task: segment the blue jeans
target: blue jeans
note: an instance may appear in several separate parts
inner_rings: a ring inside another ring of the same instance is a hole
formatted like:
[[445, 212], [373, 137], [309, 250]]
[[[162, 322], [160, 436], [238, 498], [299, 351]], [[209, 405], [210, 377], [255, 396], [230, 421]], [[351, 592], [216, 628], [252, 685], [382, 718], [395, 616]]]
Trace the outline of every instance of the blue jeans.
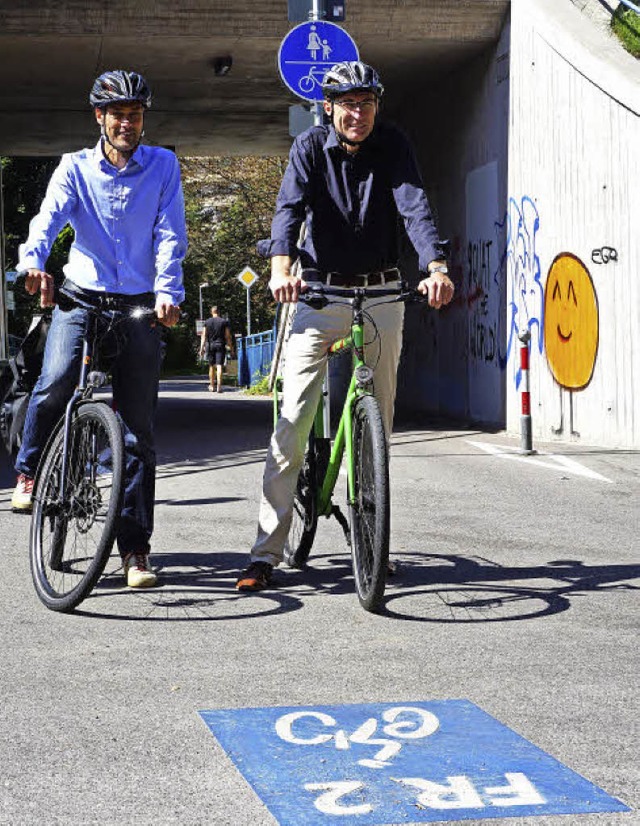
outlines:
[[[161, 342], [158, 330], [147, 322], [127, 319], [118, 326], [124, 336], [112, 372], [112, 382], [114, 406], [122, 421], [125, 444], [125, 486], [123, 504], [116, 535], [119, 550], [122, 557], [131, 552], [148, 552], [153, 528], [156, 459], [153, 428], [157, 399], [160, 365]], [[87, 324], [87, 311], [77, 306], [67, 311], [56, 306], [47, 339], [42, 370], [32, 394], [25, 421], [22, 443], [16, 461], [16, 470], [30, 477], [34, 476], [48, 438], [64, 411], [77, 383], [82, 351], [82, 340]]]

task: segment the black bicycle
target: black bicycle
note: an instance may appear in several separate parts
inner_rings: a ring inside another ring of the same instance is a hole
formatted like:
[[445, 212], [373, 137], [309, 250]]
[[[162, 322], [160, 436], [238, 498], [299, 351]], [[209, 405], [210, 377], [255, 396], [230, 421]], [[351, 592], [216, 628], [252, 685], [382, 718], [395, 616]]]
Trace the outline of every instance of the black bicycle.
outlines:
[[115, 297], [68, 297], [63, 293], [59, 301], [68, 301], [88, 311], [77, 387], [43, 452], [34, 482], [30, 542], [30, 566], [36, 593], [45, 606], [54, 611], [69, 612], [88, 596], [102, 575], [113, 546], [124, 490], [124, 439], [120, 421], [107, 401], [93, 399], [94, 391], [107, 383], [107, 373], [99, 369], [98, 355], [108, 349], [117, 350], [120, 323], [126, 318], [136, 318], [142, 323], [155, 318], [155, 311], [142, 307], [131, 308]]

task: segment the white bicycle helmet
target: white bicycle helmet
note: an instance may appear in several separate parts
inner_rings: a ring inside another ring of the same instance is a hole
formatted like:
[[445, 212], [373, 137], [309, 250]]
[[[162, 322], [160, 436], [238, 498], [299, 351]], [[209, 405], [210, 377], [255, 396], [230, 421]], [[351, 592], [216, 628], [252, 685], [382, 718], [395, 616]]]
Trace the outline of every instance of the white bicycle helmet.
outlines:
[[336, 64], [327, 71], [323, 79], [322, 86], [323, 93], [326, 99], [331, 100], [338, 96], [351, 91], [371, 91], [380, 99], [383, 95], [384, 89], [377, 72], [371, 66], [359, 61], [349, 61]]

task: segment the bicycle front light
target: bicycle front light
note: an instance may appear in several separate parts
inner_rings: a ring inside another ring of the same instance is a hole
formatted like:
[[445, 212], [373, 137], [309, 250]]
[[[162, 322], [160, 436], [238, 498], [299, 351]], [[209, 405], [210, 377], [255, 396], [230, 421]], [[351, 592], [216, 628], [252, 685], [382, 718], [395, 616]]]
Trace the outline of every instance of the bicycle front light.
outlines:
[[87, 384], [92, 387], [97, 388], [107, 385], [107, 380], [108, 378], [106, 373], [99, 371], [91, 371], [87, 377]]
[[360, 365], [355, 369], [355, 373], [356, 383], [360, 386], [364, 386], [370, 383], [373, 379], [374, 372], [372, 368], [366, 365]]

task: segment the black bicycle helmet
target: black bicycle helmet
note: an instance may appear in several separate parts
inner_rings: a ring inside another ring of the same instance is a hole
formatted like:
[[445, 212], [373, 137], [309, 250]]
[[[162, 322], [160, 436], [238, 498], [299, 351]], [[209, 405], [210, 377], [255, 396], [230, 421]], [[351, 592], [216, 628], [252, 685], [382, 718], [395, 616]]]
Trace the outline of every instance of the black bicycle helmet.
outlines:
[[145, 79], [139, 73], [122, 70], [113, 70], [102, 73], [94, 82], [89, 98], [92, 107], [104, 107], [111, 103], [122, 102], [132, 102], [139, 101], [147, 109], [151, 106], [151, 91]]
[[353, 91], [372, 91], [379, 99], [383, 95], [384, 89], [377, 72], [371, 66], [359, 61], [337, 63], [327, 71], [322, 82], [322, 88], [325, 98], [332, 100], [337, 96]]

